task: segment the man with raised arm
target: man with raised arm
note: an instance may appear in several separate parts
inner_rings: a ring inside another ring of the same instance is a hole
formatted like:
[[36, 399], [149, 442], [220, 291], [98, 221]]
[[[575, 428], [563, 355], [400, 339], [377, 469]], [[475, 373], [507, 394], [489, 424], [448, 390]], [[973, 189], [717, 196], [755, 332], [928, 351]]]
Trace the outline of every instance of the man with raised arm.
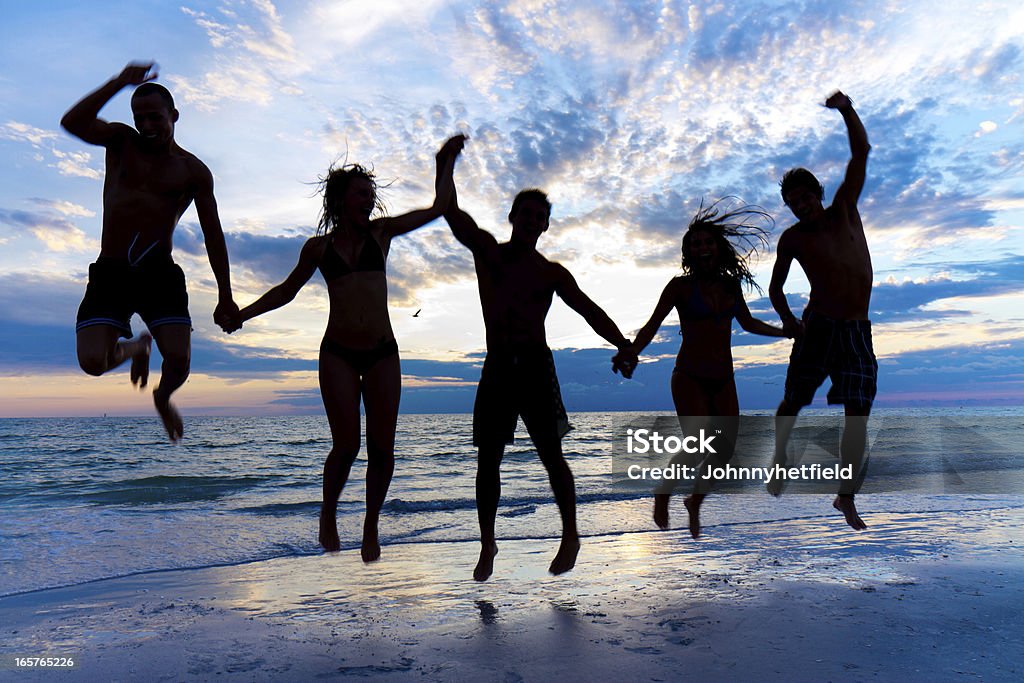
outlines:
[[[213, 175], [197, 157], [176, 145], [173, 128], [179, 116], [170, 93], [162, 86], [149, 82], [157, 78], [153, 63], [131, 63], [112, 79], [74, 105], [61, 119], [62, 128], [85, 142], [106, 148], [101, 250], [96, 262], [90, 265], [88, 287], [78, 313], [76, 328], [78, 360], [82, 369], [90, 375], [100, 375], [131, 359], [131, 382], [142, 388], [148, 383], [150, 344], [154, 339], [163, 358], [161, 379], [153, 394], [155, 406], [172, 441], [177, 441], [183, 434], [182, 419], [169, 399], [189, 375], [191, 321], [183, 271], [171, 259], [172, 234], [181, 216], [194, 201], [219, 292], [214, 318], [222, 326], [239, 315], [232, 299], [227, 251], [213, 192]], [[98, 118], [101, 108], [126, 86], [137, 86], [130, 101], [136, 128]], [[133, 338], [128, 320], [137, 311], [150, 330]]]
[[[473, 578], [484, 582], [491, 574], [496, 553], [495, 520], [501, 489], [499, 469], [506, 444], [512, 443], [518, 416], [522, 417], [549, 477], [562, 522], [561, 545], [548, 570], [557, 575], [573, 569], [580, 546], [576, 523], [576, 502], [573, 476], [563, 456], [560, 439], [570, 430], [551, 354], [546, 342], [545, 319], [556, 293], [602, 337], [621, 351], [630, 344], [607, 314], [581, 291], [571, 273], [562, 265], [548, 260], [535, 249], [539, 236], [548, 229], [551, 205], [545, 193], [533, 188], [518, 193], [507, 216], [513, 229], [509, 242], [500, 243], [458, 207], [455, 195], [445, 216], [456, 238], [473, 252], [486, 331], [487, 351], [474, 407], [474, 444], [479, 448], [476, 493], [482, 547]], [[628, 363], [618, 366], [627, 377], [631, 370]]]
[[[854, 496], [864, 452], [867, 419], [876, 393], [877, 367], [868, 317], [873, 275], [870, 255], [857, 204], [865, 181], [866, 165], [870, 147], [864, 127], [847, 96], [837, 91], [827, 98], [824, 107], [840, 111], [847, 128], [851, 153], [845, 176], [829, 208], [822, 207], [823, 187], [809, 171], [800, 167], [786, 172], [781, 183], [781, 196], [799, 221], [781, 236], [769, 291], [771, 302], [782, 319], [786, 333], [796, 337], [787, 374], [784, 398], [778, 409], [775, 463], [784, 463], [789, 435], [799, 410], [812, 402], [814, 393], [828, 375], [832, 381], [827, 403], [845, 405], [846, 424], [841, 445], [842, 465], [853, 465], [854, 481], [843, 482], [833, 505], [844, 514], [847, 523], [856, 530], [867, 528], [857, 513]], [[790, 309], [783, 289], [793, 260], [799, 262], [811, 285], [809, 300], [799, 321]], [[773, 496], [781, 493], [781, 481], [768, 486]]]

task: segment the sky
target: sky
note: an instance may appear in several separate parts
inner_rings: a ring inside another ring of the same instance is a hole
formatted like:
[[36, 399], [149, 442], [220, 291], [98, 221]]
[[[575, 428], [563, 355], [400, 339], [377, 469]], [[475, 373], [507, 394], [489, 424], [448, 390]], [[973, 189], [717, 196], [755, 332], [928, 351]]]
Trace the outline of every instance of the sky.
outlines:
[[[382, 193], [391, 214], [428, 206], [432, 201], [433, 155], [446, 138], [459, 131], [471, 137], [455, 171], [461, 205], [500, 240], [509, 237], [508, 208], [518, 189], [542, 187], [554, 203], [551, 226], [537, 248], [566, 267], [630, 338], [649, 316], [665, 284], [679, 272], [679, 241], [698, 204], [729, 196], [764, 207], [775, 219], [770, 245], [794, 221], [778, 195], [778, 181], [787, 168], [804, 165], [818, 175], [830, 200], [850, 156], [842, 118], [819, 104], [836, 88], [851, 95], [873, 145], [860, 208], [875, 268], [871, 315], [880, 367], [878, 406], [1021, 405], [1024, 401], [1024, 10], [1019, 2], [899, 2], [804, 0], [782, 2], [408, 1], [276, 2], [265, 0], [24, 3], [4, 0], [0, 40], [0, 417], [151, 414], [151, 398], [130, 388], [126, 368], [95, 379], [78, 370], [73, 323], [91, 263], [99, 252], [104, 151], [63, 133], [57, 122], [69, 107], [133, 60], [154, 60], [180, 111], [175, 139], [209, 165], [229, 250], [235, 299], [244, 306], [286, 276], [318, 220], [314, 181], [335, 161], [370, 165], [388, 186]], [[216, 289], [193, 208], [175, 234], [175, 257], [187, 274], [194, 329], [191, 380], [175, 395], [184, 414], [260, 415], [321, 412], [315, 359], [327, 318], [327, 292], [317, 274], [292, 303], [226, 336], [212, 322]], [[404, 412], [470, 411], [485, 344], [472, 259], [440, 220], [394, 241], [388, 263], [390, 315], [402, 352]], [[558, 299], [547, 320], [566, 405], [571, 410], [671, 410], [669, 378], [680, 340], [675, 312], [670, 315], [631, 382], [610, 373], [611, 348]], [[735, 328], [733, 344], [741, 408], [766, 410], [780, 401], [791, 342], [752, 336]], [[128, 88], [101, 111], [103, 118], [131, 123]], [[785, 290], [799, 312], [809, 287], [795, 267]], [[746, 298], [756, 317], [778, 322], [765, 295], [754, 290]], [[766, 251], [753, 269], [766, 291], [775, 253]]]

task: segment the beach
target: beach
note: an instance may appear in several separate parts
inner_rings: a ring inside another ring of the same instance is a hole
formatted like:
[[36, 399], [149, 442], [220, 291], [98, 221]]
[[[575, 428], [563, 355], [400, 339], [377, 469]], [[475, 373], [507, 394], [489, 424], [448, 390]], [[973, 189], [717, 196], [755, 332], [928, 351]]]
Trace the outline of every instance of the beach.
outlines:
[[[481, 584], [470, 579], [477, 548], [473, 542], [410, 542], [386, 546], [381, 561], [364, 566], [354, 549], [335, 554], [277, 558], [227, 566], [150, 572], [0, 598], [3, 677], [10, 680], [309, 680], [315, 679], [537, 681], [554, 680], [955, 680], [1019, 680], [1024, 671], [1024, 632], [1018, 618], [1024, 606], [1024, 507], [890, 513], [872, 510], [870, 495], [861, 499], [869, 530], [852, 532], [821, 497], [821, 514], [761, 523], [709, 524], [698, 541], [680, 529], [665, 532], [639, 531], [585, 537], [577, 568], [562, 577], [547, 576], [546, 567], [557, 546], [554, 538], [502, 541], [492, 580]], [[72, 657], [75, 667], [62, 670], [14, 667], [13, 657]], [[721, 496], [735, 505], [743, 496]]]

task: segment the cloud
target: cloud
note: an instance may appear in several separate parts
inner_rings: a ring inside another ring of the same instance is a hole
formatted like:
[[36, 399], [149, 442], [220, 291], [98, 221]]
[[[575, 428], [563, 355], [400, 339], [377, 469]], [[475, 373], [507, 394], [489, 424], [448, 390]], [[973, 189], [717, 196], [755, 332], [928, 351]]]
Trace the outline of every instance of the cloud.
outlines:
[[73, 217], [92, 217], [96, 215], [94, 211], [82, 206], [66, 200], [56, 200], [36, 197], [29, 199], [32, 203], [63, 215]]
[[303, 63], [292, 36], [285, 28], [275, 5], [268, 0], [249, 0], [220, 6], [215, 15], [188, 7], [181, 8], [206, 34], [210, 44], [215, 50], [213, 67], [197, 78], [175, 75], [168, 78], [184, 101], [204, 111], [215, 111], [223, 101], [251, 102], [264, 106], [269, 105], [277, 94], [300, 95], [304, 91], [292, 77], [307, 69]]
[[[60, 139], [56, 131], [41, 129], [28, 124], [14, 121], [10, 121], [0, 126], [0, 138], [30, 144], [33, 148], [40, 149], [46, 148], [57, 161], [52, 167], [59, 169], [60, 175], [85, 177], [92, 179], [99, 179], [103, 176], [100, 171], [90, 166], [92, 156], [87, 152], [67, 152], [57, 149], [54, 143]], [[40, 162], [45, 158], [37, 153], [35, 159]]]
[[39, 148], [46, 141], [54, 140], [58, 137], [56, 131], [48, 130], [44, 130], [21, 122], [9, 121], [0, 127], [0, 139], [5, 139], [20, 142], [27, 142]]
[[51, 252], [89, 252], [98, 250], [99, 244], [70, 221], [60, 216], [53, 209], [40, 212], [4, 209], [0, 208], [0, 226], [6, 226], [18, 232], [27, 229]]
[[53, 325], [73, 329], [78, 306], [85, 289], [85, 273], [79, 278], [70, 278], [65, 274], [56, 274], [29, 271], [16, 273], [10, 272], [0, 274], [0, 319], [6, 323], [29, 323], [35, 325]]
[[969, 315], [969, 311], [925, 310], [932, 304], [947, 299], [983, 298], [1024, 292], [1024, 255], [1011, 255], [1004, 258], [986, 262], [947, 264], [943, 266], [943, 272], [921, 280], [896, 281], [895, 278], [876, 284], [872, 291], [871, 315], [874, 322], [887, 322], [933, 320]]
[[[225, 234], [232, 270], [248, 270], [257, 280], [268, 286], [283, 281], [296, 264], [303, 245], [307, 239], [315, 233], [315, 229], [311, 226], [298, 231], [308, 230], [307, 235], [267, 235], [244, 231], [232, 231]], [[175, 233], [174, 247], [176, 251], [202, 259], [206, 259], [206, 247], [200, 227], [194, 223], [180, 223]]]

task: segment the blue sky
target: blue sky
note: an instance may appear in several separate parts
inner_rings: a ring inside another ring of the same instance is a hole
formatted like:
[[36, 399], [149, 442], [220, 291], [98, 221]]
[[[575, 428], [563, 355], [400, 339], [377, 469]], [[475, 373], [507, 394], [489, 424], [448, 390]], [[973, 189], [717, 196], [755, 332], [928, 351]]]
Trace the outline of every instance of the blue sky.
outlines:
[[[1012, 2], [437, 2], [231, 2], [5, 3], [0, 39], [0, 352], [0, 415], [149, 414], [149, 398], [131, 391], [125, 372], [94, 379], [76, 370], [73, 323], [89, 264], [98, 252], [103, 152], [68, 136], [56, 123], [66, 109], [132, 60], [155, 59], [182, 112], [175, 137], [211, 167], [229, 248], [236, 299], [245, 305], [287, 274], [317, 220], [317, 202], [310, 183], [339, 157], [371, 165], [390, 185], [384, 196], [393, 213], [430, 203], [433, 152], [454, 131], [472, 136], [457, 170], [461, 204], [501, 239], [510, 231], [504, 218], [514, 192], [529, 185], [547, 189], [554, 203], [552, 226], [538, 248], [571, 269], [580, 284], [629, 335], [644, 323], [666, 281], [678, 273], [679, 239], [699, 201], [732, 195], [763, 206], [777, 219], [772, 245], [792, 219], [778, 197], [778, 180], [788, 167], [806, 165], [822, 179], [831, 198], [849, 155], [842, 118], [817, 104], [837, 87], [853, 97], [873, 144], [861, 209], [876, 270], [872, 314], [881, 367], [879, 405], [1020, 404], [1024, 398], [1024, 88], [1024, 9]], [[326, 322], [326, 291], [317, 275], [290, 306], [253, 322], [229, 338], [211, 323], [216, 290], [191, 209], [176, 234], [176, 257], [188, 276], [195, 329], [192, 379], [177, 395], [184, 413], [317, 413], [316, 350]], [[389, 261], [391, 316], [403, 355], [403, 410], [469, 410], [485, 340], [471, 260], [440, 221], [395, 242]], [[608, 372], [610, 349], [568, 308], [556, 301], [547, 326], [569, 410], [670, 408], [668, 381], [679, 338], [673, 313], [631, 384]], [[742, 407], [767, 409], [780, 399], [789, 345], [735, 331], [734, 352]], [[104, 118], [130, 122], [127, 90], [103, 109]], [[797, 271], [786, 288], [797, 307], [808, 287]], [[766, 299], [752, 291], [747, 302], [764, 319], [775, 320]], [[774, 254], [766, 253], [755, 269], [765, 288]]]

